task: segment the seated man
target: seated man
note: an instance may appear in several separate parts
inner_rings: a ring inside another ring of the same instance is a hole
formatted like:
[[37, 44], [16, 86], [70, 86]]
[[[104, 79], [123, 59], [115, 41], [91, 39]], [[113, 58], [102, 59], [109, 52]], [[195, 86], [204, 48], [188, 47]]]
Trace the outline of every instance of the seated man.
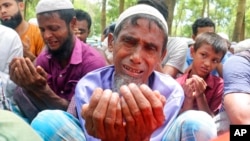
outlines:
[[41, 33], [46, 44], [46, 49], [37, 57], [35, 66], [29, 58], [14, 58], [10, 64], [10, 77], [20, 88], [17, 94], [14, 95], [15, 100], [23, 113], [31, 121], [36, 115], [39, 112], [46, 109], [56, 109], [67, 110], [70, 101], [74, 94], [75, 87], [79, 79], [89, 72], [101, 67], [105, 66], [105, 60], [95, 49], [85, 44], [76, 37], [73, 31], [76, 25], [76, 19], [73, 4], [68, 0], [51, 0], [53, 1], [40, 0], [42, 5], [38, 5], [36, 9], [38, 23]]
[[[177, 82], [170, 76], [154, 71], [158, 64], [160, 64], [166, 53], [165, 46], [168, 38], [167, 29], [167, 24], [161, 14], [155, 8], [141, 3], [126, 10], [120, 16], [117, 21], [114, 34], [109, 34], [108, 43], [113, 48], [114, 58], [114, 66], [109, 66], [89, 73], [80, 80], [77, 84], [75, 98], [77, 107], [77, 111], [81, 126], [77, 125], [80, 123], [76, 119], [65, 112], [57, 110], [46, 110], [38, 114], [31, 124], [33, 128], [37, 130], [44, 140], [49, 140], [50, 133], [54, 135], [53, 139], [62, 139], [66, 140], [69, 138], [72, 140], [95, 140], [126, 141], [124, 140], [139, 141], [145, 139], [159, 141], [179, 112], [184, 98], [183, 90]], [[61, 133], [67, 133], [66, 137], [62, 138]]]
[[80, 9], [75, 9], [77, 22], [76, 23], [75, 33], [78, 38], [85, 43], [86, 43], [88, 37], [91, 31], [91, 29], [92, 21], [90, 16], [87, 12]]
[[224, 82], [224, 108], [228, 116], [231, 123], [232, 124], [250, 124], [250, 111], [249, 113], [250, 92], [250, 50], [246, 50], [239, 53], [229, 58], [224, 65], [223, 70], [224, 70], [223, 74]]
[[30, 58], [33, 62], [43, 49], [44, 47], [44, 43], [38, 26], [34, 24], [32, 24], [25, 20], [25, 14], [24, 14], [26, 7], [25, 8], [26, 5], [24, 0], [1, 0], [0, 2], [0, 6], [2, 10], [0, 16], [0, 23], [13, 29], [17, 32], [23, 44], [23, 56], [26, 57]]
[[245, 50], [230, 57], [225, 63], [223, 67], [224, 90], [223, 103], [221, 111], [216, 117], [215, 120], [217, 124], [218, 131], [220, 134], [229, 131], [229, 128], [230, 124], [250, 124], [250, 111], [249, 113], [250, 104], [249, 106], [250, 100], [250, 66], [250, 50]]
[[[0, 36], [1, 34], [0, 43], [0, 55], [1, 53], [0, 60], [0, 102], [4, 102], [2, 103], [0, 103], [0, 110], [1, 108], [1, 104], [6, 108], [4, 109], [12, 110], [10, 109], [15, 110], [14, 107], [13, 107], [10, 105], [15, 103], [13, 100], [13, 95], [16, 88], [16, 84], [15, 84], [10, 80], [9, 73], [9, 64], [13, 58], [18, 57], [22, 57], [23, 55], [23, 48], [21, 40], [17, 33], [13, 30], [9, 28], [2, 25], [0, 25]], [[7, 104], [5, 105], [2, 104]]]
[[[118, 18], [115, 29], [114, 34], [109, 34], [108, 43], [113, 48], [114, 58], [114, 66], [110, 66], [99, 69], [89, 73], [82, 78], [77, 84], [75, 97], [78, 115], [80, 122], [71, 115], [63, 111], [57, 110], [46, 110], [38, 114], [31, 124], [34, 129], [42, 136], [44, 140], [51, 140], [50, 136], [53, 135], [53, 139], [98, 141], [96, 140], [119, 141], [139, 141], [146, 140], [157, 141], [162, 140], [165, 133], [169, 130], [172, 123], [176, 118], [182, 105], [184, 97], [183, 91], [179, 84], [170, 76], [154, 71], [162, 60], [166, 52], [165, 46], [168, 38], [167, 29], [167, 25], [162, 15], [153, 7], [143, 4], [138, 4], [127, 9]], [[205, 112], [194, 116], [190, 113], [194, 120], [201, 118], [211, 118]], [[188, 129], [204, 129], [202, 124], [196, 124], [195, 128], [191, 123]], [[210, 129], [199, 131], [200, 135], [207, 137]], [[210, 122], [208, 122], [206, 127], [210, 127]], [[182, 136], [186, 135], [185, 131]]]

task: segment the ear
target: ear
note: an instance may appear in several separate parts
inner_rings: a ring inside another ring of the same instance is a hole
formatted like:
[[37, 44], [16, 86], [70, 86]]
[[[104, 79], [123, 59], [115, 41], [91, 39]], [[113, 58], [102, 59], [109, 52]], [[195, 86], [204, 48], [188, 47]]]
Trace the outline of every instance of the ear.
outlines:
[[188, 49], [190, 49], [190, 54], [193, 59], [195, 52], [195, 51], [193, 46], [192, 46]]
[[76, 28], [76, 23], [77, 21], [76, 17], [73, 17], [73, 18], [70, 23], [70, 26], [72, 30]]
[[114, 46], [114, 38], [113, 33], [109, 33], [107, 39], [108, 37], [108, 48], [109, 52], [113, 52]]
[[192, 39], [195, 40], [196, 37], [193, 33], [192, 35]]
[[88, 32], [87, 36], [88, 35], [92, 32], [91, 31], [89, 28]]
[[163, 60], [167, 54], [167, 50], [165, 49], [163, 53], [162, 51], [161, 60], [162, 62]]
[[20, 10], [20, 11], [24, 11], [25, 7], [25, 3], [23, 2], [17, 2], [18, 6]]

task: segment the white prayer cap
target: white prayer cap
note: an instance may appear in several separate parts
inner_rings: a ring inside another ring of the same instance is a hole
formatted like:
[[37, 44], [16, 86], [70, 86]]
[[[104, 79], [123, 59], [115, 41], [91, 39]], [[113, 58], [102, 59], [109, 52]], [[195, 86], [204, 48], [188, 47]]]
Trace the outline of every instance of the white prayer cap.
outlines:
[[120, 15], [116, 23], [116, 24], [115, 28], [119, 26], [120, 23], [128, 17], [133, 16], [131, 15], [141, 14], [145, 14], [156, 17], [157, 18], [162, 22], [166, 29], [166, 32], [168, 32], [168, 28], [167, 23], [165, 19], [161, 13], [155, 8], [151, 6], [144, 4], [137, 4], [137, 5], [130, 7], [127, 9], [122, 13]]
[[72, 2], [69, 0], [39, 0], [39, 1], [36, 7], [36, 14], [42, 13], [45, 12], [60, 10], [69, 9], [74, 9]]

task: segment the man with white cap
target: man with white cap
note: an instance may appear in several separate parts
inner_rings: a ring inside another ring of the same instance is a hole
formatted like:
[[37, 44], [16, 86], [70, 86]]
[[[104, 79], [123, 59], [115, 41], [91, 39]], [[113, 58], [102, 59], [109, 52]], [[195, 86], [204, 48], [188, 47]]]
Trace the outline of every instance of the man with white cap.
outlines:
[[[47, 110], [40, 113], [33, 121], [31, 125], [36, 130], [44, 137], [48, 136], [53, 133], [53, 136], [59, 136], [65, 140], [86, 140], [90, 141], [101, 140], [110, 140], [122, 141], [129, 140], [133, 141], [148, 140], [152, 140], [159, 141], [167, 130], [171, 123], [177, 116], [181, 107], [184, 97], [183, 91], [179, 84], [170, 76], [154, 71], [156, 67], [160, 64], [166, 52], [165, 46], [168, 39], [167, 29], [168, 30], [167, 24], [164, 18], [154, 7], [142, 4], [131, 7], [124, 11], [119, 17], [117, 21], [114, 33], [108, 37], [108, 45], [113, 47], [114, 66], [109, 66], [89, 73], [82, 78], [76, 86], [75, 95], [78, 116], [82, 130], [76, 130], [78, 122], [67, 113], [59, 110]], [[63, 138], [61, 132], [71, 135], [72, 138]], [[74, 136], [81, 132], [86, 138]], [[66, 128], [69, 130], [64, 131]]]
[[70, 0], [40, 0], [36, 8], [36, 11], [38, 23], [43, 39], [46, 44], [46, 48], [37, 58], [35, 66], [32, 63], [29, 58], [14, 58], [10, 64], [10, 78], [20, 87], [18, 93], [15, 94], [14, 97], [22, 112], [31, 120], [41, 111], [47, 109], [60, 109], [65, 111], [68, 107], [70, 101], [74, 94], [75, 86], [79, 79], [89, 72], [101, 67], [105, 66], [104, 58], [93, 48], [82, 42], [75, 36], [73, 30], [76, 25], [76, 20], [74, 8]]

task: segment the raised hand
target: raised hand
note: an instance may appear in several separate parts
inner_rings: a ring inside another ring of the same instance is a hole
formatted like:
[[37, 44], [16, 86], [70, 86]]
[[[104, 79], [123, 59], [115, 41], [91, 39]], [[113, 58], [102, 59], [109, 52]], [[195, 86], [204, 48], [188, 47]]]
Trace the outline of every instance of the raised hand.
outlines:
[[35, 90], [45, 88], [47, 81], [46, 72], [40, 67], [36, 68], [33, 64], [29, 58], [14, 58], [11, 62], [9, 66], [10, 79], [18, 85], [28, 90]]
[[136, 140], [145, 140], [149, 138], [150, 136], [154, 131], [156, 129], [163, 124], [165, 118], [164, 117], [163, 109], [165, 102], [165, 97], [159, 96], [159, 92], [155, 91], [152, 91], [148, 86], [144, 85], [138, 86], [134, 84], [130, 84], [127, 86], [122, 86], [120, 90], [120, 94], [122, 95], [121, 99], [123, 116], [124, 119], [126, 124], [126, 130], [127, 140], [133, 141]]
[[93, 93], [93, 94], [90, 100], [90, 103], [82, 106], [82, 116], [85, 120], [85, 127], [89, 135], [93, 136], [100, 139], [104, 141], [106, 140], [109, 141], [113, 140], [120, 141], [124, 141], [125, 139], [125, 127], [124, 127], [122, 115], [119, 96], [118, 93], [114, 93], [110, 90], [103, 90], [99, 88], [97, 88]]
[[203, 78], [200, 77], [196, 75], [192, 75], [193, 80], [193, 84], [195, 88], [194, 95], [196, 98], [201, 96], [205, 94], [204, 93], [206, 89], [207, 85]]

